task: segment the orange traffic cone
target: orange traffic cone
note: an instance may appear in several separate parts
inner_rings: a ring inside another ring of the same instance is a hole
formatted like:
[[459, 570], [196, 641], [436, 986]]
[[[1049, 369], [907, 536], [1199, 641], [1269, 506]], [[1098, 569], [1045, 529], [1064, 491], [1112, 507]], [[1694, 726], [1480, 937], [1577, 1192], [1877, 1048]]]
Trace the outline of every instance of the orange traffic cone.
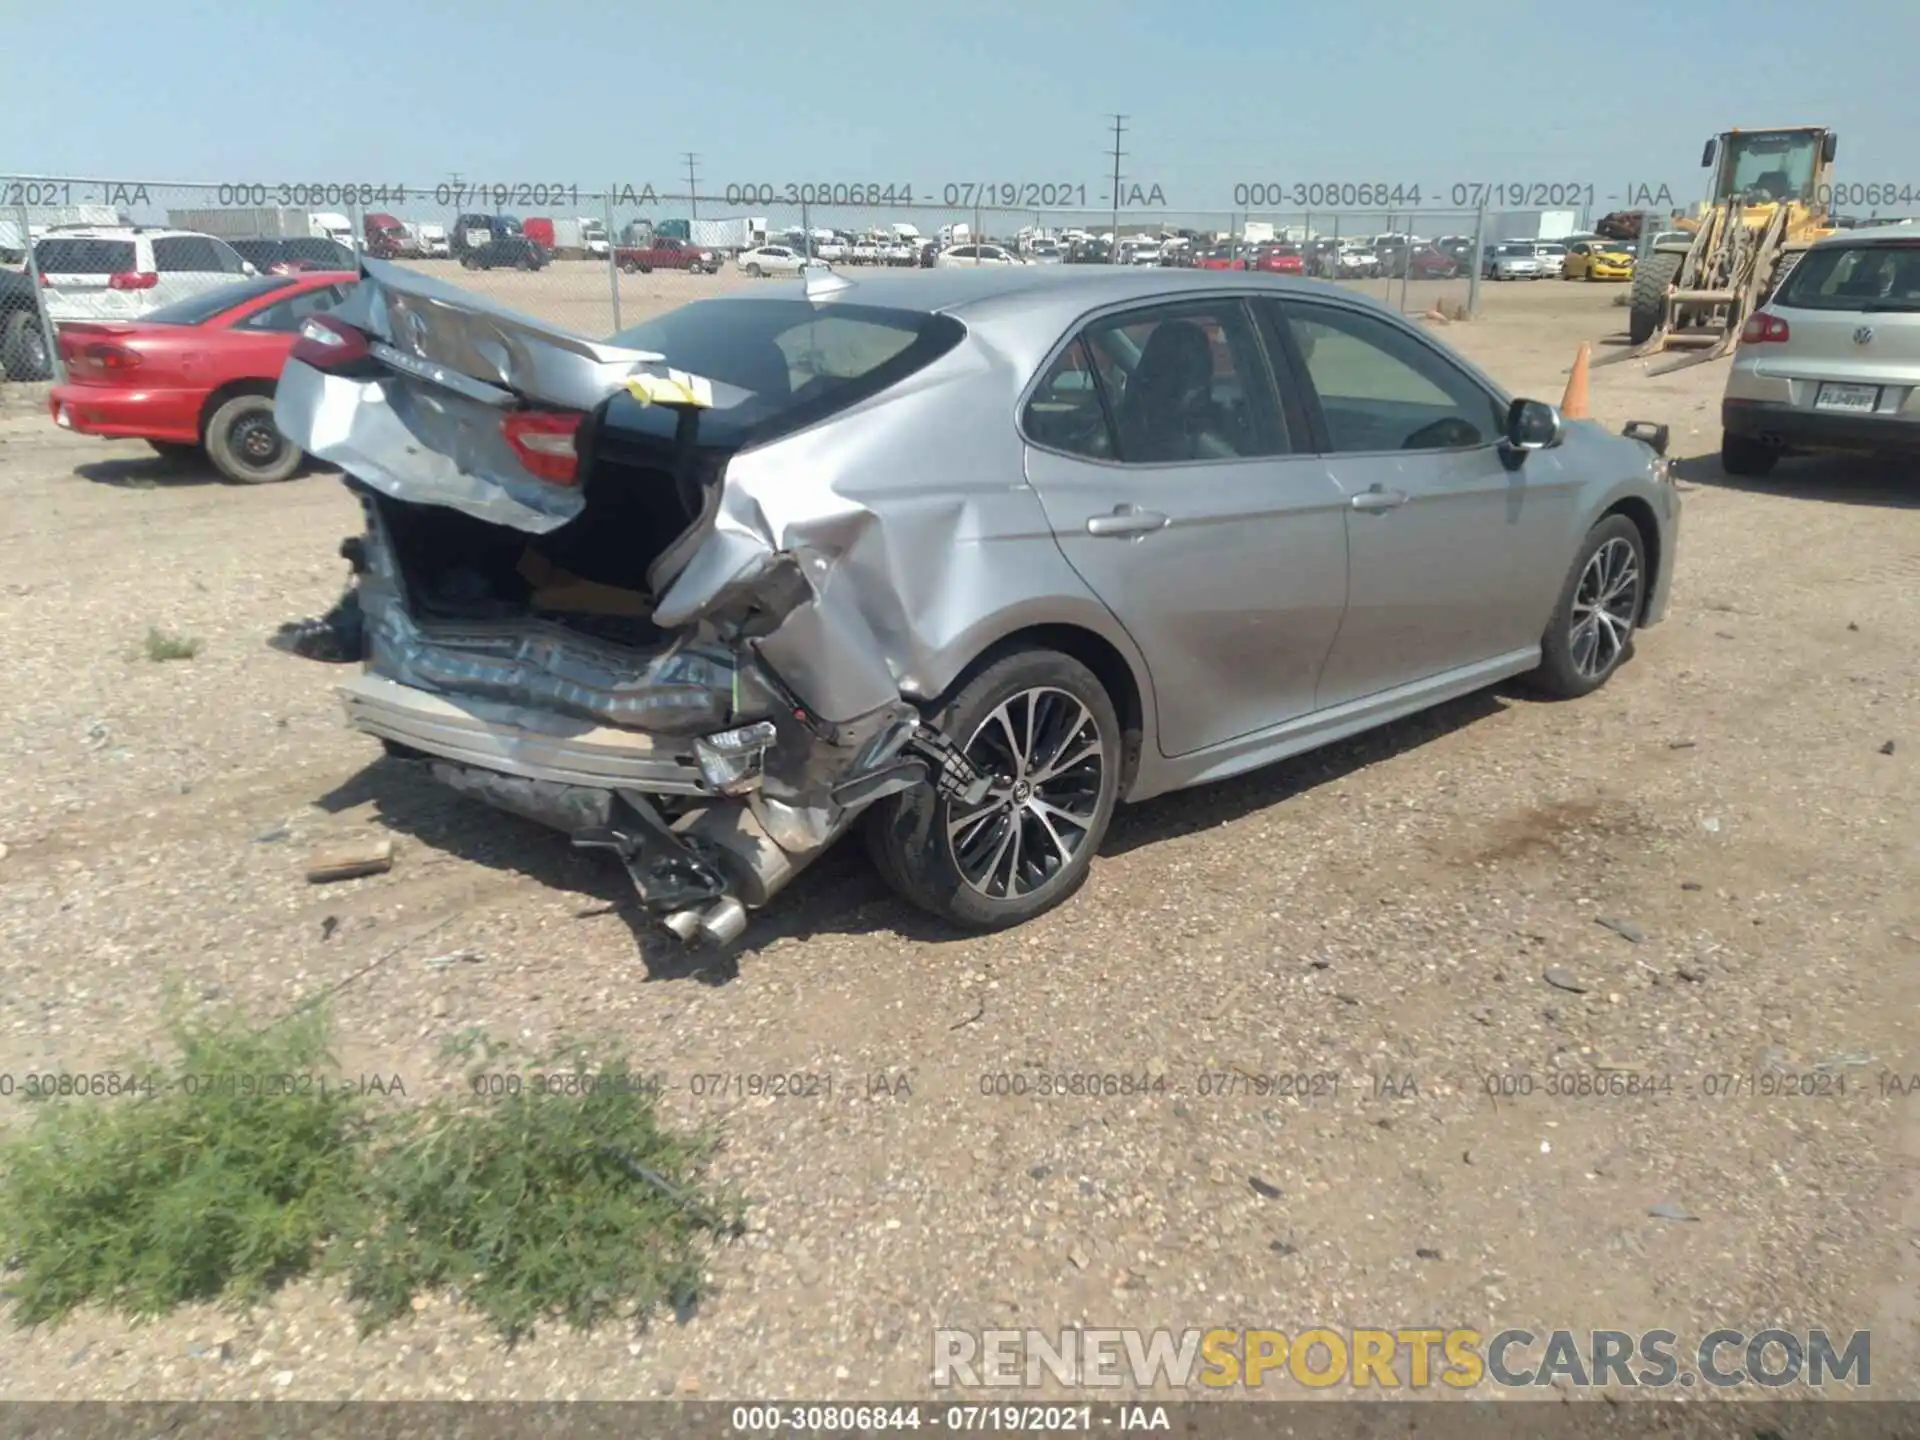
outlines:
[[1585, 342], [1581, 343], [1573, 365], [1560, 409], [1563, 417], [1569, 419], [1589, 419], [1588, 402], [1590, 346]]

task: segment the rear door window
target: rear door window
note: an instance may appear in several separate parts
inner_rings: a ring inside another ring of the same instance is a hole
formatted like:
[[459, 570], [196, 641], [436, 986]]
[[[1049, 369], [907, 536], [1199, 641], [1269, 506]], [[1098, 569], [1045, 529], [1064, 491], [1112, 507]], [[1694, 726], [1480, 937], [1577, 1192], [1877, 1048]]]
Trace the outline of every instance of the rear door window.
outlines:
[[276, 333], [291, 333], [297, 331], [302, 322], [311, 315], [333, 309], [343, 300], [349, 287], [325, 286], [301, 292], [268, 306], [248, 317], [238, 328]]

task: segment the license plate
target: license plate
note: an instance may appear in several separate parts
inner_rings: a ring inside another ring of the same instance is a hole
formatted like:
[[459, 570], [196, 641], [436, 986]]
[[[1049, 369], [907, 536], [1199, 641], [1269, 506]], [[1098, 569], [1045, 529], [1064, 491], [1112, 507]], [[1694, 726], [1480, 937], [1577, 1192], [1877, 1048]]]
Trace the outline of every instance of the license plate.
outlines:
[[1876, 386], [1854, 384], [1822, 383], [1818, 389], [1814, 409], [1863, 413], [1870, 413], [1877, 409], [1880, 391]]

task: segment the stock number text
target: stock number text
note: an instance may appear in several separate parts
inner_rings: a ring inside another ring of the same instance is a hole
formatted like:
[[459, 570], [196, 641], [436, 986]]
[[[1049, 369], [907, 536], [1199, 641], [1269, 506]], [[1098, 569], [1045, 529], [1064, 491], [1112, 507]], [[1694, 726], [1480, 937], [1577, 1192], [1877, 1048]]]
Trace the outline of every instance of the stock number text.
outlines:
[[577, 1072], [537, 1073], [526, 1075], [510, 1072], [487, 1072], [472, 1076], [470, 1082], [474, 1094], [487, 1098], [512, 1098], [524, 1094], [582, 1096], [601, 1094], [621, 1094], [659, 1096], [668, 1088], [664, 1075], [622, 1072], [604, 1073]]
[[1521, 1098], [1537, 1095], [1561, 1098], [1622, 1098], [1673, 1094], [1674, 1079], [1671, 1075], [1584, 1071], [1551, 1071], [1537, 1076], [1531, 1073], [1488, 1073], [1483, 1082], [1487, 1094], [1497, 1099]]
[[1814, 203], [1823, 206], [1863, 206], [1875, 208], [1886, 206], [1906, 207], [1920, 202], [1920, 184], [1891, 182], [1840, 182], [1814, 187]]
[[989, 1097], [1086, 1098], [1111, 1097], [1166, 1093], [1170, 1087], [1164, 1076], [1154, 1076], [1146, 1072], [1000, 1072], [980, 1075], [979, 1094]]
[[737, 1406], [732, 1409], [731, 1428], [737, 1432], [796, 1431], [814, 1433], [842, 1431], [868, 1433], [905, 1429], [919, 1430], [921, 1423], [921, 1411], [918, 1405], [767, 1405]]
[[1416, 206], [1422, 203], [1421, 185], [1383, 182], [1340, 183], [1336, 182], [1291, 183], [1279, 182], [1242, 182], [1233, 187], [1233, 203], [1240, 208], [1294, 207], [1303, 209], [1374, 208]]
[[311, 183], [273, 184], [245, 183], [223, 185], [216, 187], [215, 204], [221, 207], [278, 207], [403, 205], [410, 191], [406, 184], [334, 183]]
[[788, 184], [778, 185], [764, 181], [726, 185], [723, 194], [724, 205], [911, 205], [915, 203], [914, 187], [906, 183], [859, 182]]

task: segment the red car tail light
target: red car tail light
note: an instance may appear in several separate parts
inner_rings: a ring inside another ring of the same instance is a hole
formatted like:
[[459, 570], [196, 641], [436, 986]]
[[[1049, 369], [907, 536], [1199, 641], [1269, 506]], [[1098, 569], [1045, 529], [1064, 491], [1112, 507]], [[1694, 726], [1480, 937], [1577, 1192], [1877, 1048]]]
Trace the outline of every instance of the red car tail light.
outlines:
[[579, 457], [576, 436], [585, 417], [581, 412], [528, 410], [509, 413], [501, 421], [502, 435], [527, 471], [539, 478], [558, 485], [578, 484]]
[[117, 291], [129, 291], [150, 289], [156, 287], [159, 279], [157, 272], [120, 272], [110, 276], [108, 284], [109, 289]]
[[74, 347], [76, 352], [66, 358], [73, 367], [102, 375], [119, 375], [138, 367], [143, 363], [143, 357], [138, 353], [125, 347], [107, 342]]
[[367, 341], [358, 329], [326, 314], [315, 314], [306, 318], [301, 325], [290, 353], [291, 357], [323, 370], [342, 368], [367, 358], [370, 353]]
[[1790, 339], [1790, 327], [1784, 319], [1763, 310], [1752, 315], [1743, 327], [1740, 338], [1740, 344], [1782, 343]]

